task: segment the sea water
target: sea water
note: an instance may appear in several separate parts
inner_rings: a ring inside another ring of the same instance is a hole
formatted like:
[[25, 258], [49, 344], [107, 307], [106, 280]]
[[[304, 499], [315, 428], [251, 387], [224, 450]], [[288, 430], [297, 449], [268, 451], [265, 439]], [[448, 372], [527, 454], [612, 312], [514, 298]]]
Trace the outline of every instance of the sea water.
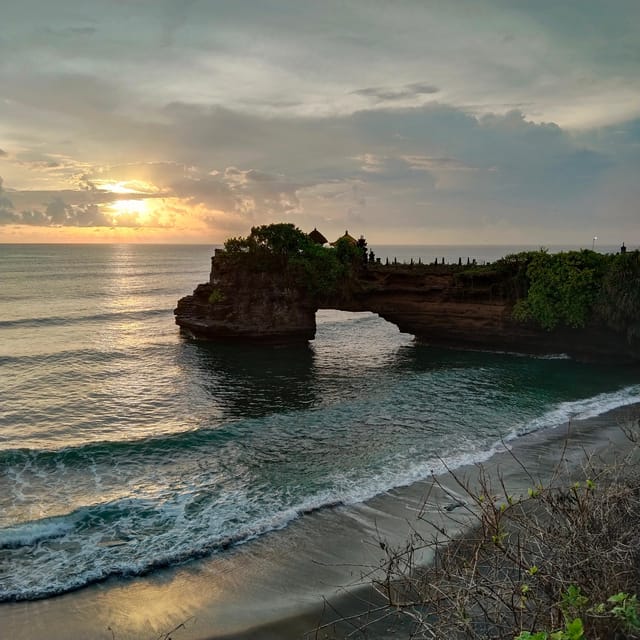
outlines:
[[[577, 363], [560, 354], [545, 358], [428, 348], [373, 314], [322, 310], [317, 313], [318, 335], [308, 346], [285, 348], [213, 344], [182, 337], [171, 315], [177, 299], [208, 279], [212, 246], [76, 245], [1, 245], [0, 250], [0, 601], [44, 598], [114, 576], [135, 576], [203, 556], [222, 554], [330, 505], [353, 504], [450, 467], [488, 459], [501, 444], [529, 432], [551, 430], [569, 419], [593, 416], [612, 408], [640, 401], [640, 373], [637, 368]], [[519, 247], [380, 247], [376, 254], [401, 260], [432, 261], [435, 256], [492, 260]]]

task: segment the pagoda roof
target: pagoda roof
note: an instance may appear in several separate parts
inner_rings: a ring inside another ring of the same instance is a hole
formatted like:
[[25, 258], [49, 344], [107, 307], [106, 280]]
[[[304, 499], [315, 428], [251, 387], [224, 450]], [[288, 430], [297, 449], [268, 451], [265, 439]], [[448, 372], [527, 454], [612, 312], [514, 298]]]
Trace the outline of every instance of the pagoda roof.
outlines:
[[327, 243], [328, 241], [326, 237], [314, 227], [313, 231], [308, 234], [308, 237], [314, 242], [321, 245]]
[[336, 240], [336, 241], [331, 243], [332, 246], [336, 244], [337, 244], [337, 242], [344, 239], [353, 244], [357, 244], [357, 240], [352, 236], [348, 233], [348, 230], [346, 230], [344, 235], [343, 235]]

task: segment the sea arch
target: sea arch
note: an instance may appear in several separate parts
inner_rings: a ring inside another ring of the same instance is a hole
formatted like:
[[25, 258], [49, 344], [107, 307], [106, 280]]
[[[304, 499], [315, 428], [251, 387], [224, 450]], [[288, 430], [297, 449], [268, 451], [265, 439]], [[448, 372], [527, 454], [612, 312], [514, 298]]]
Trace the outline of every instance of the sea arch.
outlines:
[[224, 259], [224, 254], [217, 254], [213, 259], [209, 282], [198, 285], [192, 295], [181, 298], [175, 311], [176, 322], [187, 334], [204, 339], [272, 344], [291, 344], [313, 340], [316, 333], [316, 312], [320, 307], [348, 311], [369, 311], [396, 325], [401, 332], [414, 335], [421, 342], [448, 347], [514, 351], [526, 353], [568, 353], [584, 358], [605, 356], [622, 357], [630, 352], [624, 337], [600, 328], [547, 331], [515, 321], [512, 314], [513, 302], [499, 276], [491, 272], [471, 278], [461, 279], [452, 265], [371, 265], [359, 273], [349, 289], [320, 300], [312, 296], [283, 272], [275, 270], [259, 271], [239, 268], [237, 264]]

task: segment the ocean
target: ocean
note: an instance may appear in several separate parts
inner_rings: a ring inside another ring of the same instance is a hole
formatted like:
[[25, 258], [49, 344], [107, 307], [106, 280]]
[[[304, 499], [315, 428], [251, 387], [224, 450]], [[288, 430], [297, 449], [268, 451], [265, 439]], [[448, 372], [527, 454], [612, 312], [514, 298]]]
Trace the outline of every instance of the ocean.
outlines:
[[[373, 314], [319, 310], [317, 338], [304, 347], [287, 348], [213, 344], [184, 338], [172, 318], [176, 301], [208, 278], [212, 246], [86, 245], [0, 245], [0, 602], [44, 599], [114, 577], [126, 580], [205, 557], [225, 556], [240, 545], [251, 545], [331, 506], [356, 504], [450, 468], [490, 459], [498, 449], [528, 433], [549, 433], [569, 419], [587, 418], [640, 400], [640, 370], [631, 367], [577, 363], [560, 354], [538, 359], [517, 354], [445, 350], [424, 346]], [[429, 262], [435, 257], [492, 260], [521, 247], [373, 247], [378, 257]]]

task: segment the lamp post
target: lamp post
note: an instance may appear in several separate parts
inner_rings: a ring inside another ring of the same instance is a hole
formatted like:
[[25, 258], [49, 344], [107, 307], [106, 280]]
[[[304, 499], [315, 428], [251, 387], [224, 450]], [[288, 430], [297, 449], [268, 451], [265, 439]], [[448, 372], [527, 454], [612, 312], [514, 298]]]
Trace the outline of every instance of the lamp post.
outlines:
[[598, 238], [597, 236], [594, 236], [592, 242], [592, 251], [595, 250], [595, 245]]

